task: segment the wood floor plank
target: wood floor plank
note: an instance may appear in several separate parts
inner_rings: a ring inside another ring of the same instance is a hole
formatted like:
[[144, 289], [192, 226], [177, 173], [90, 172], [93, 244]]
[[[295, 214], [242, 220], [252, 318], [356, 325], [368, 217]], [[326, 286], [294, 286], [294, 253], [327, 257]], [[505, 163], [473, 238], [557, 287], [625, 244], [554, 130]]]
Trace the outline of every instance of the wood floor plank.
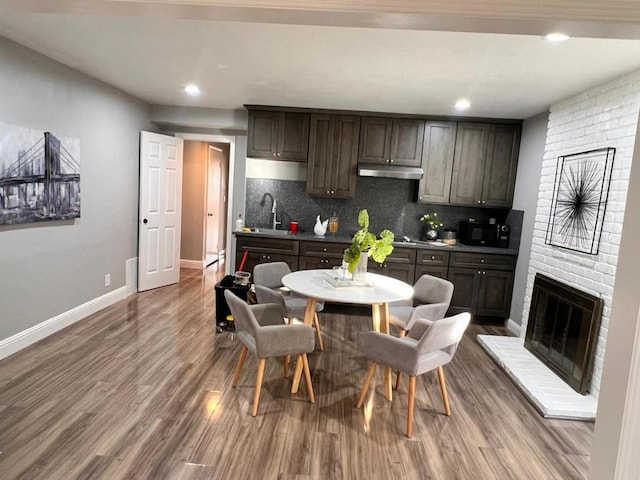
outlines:
[[316, 403], [311, 405], [303, 382], [297, 394], [290, 394], [291, 381], [283, 378], [281, 360], [267, 360], [258, 415], [250, 417], [258, 362], [249, 355], [236, 389], [231, 384], [241, 346], [234, 332], [215, 333], [215, 286], [221, 274], [184, 269], [179, 284], [134, 295], [0, 362], [0, 476], [4, 479], [153, 479], [283, 479], [300, 480], [323, 479], [582, 479], [588, 474], [593, 423], [543, 419], [474, 340], [478, 333], [507, 334], [503, 327], [471, 325], [453, 361], [445, 369], [452, 416], [445, 416], [436, 372], [417, 378], [413, 438], [405, 438], [408, 390], [406, 377], [392, 403], [385, 400], [382, 368], [374, 377], [362, 409], [354, 408], [369, 365], [361, 350], [362, 337], [371, 327], [371, 309], [328, 305], [320, 315], [326, 350], [308, 355]]

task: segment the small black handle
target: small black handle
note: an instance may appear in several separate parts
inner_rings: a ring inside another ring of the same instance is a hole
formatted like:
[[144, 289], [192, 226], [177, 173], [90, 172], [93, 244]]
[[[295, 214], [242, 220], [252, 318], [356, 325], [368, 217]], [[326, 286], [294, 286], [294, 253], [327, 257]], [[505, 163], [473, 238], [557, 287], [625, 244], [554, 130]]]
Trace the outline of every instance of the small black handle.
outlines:
[[146, 224], [148, 223], [148, 221], [145, 217], [145, 219], [143, 219], [143, 223]]

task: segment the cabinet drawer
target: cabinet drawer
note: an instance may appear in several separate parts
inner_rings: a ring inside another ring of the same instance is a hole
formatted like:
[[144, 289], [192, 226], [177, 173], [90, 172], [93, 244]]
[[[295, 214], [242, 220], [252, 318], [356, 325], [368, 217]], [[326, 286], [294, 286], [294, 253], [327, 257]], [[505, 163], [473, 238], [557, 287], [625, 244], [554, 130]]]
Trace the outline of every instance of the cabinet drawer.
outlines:
[[298, 255], [299, 249], [299, 243], [298, 241], [267, 238], [259, 238], [237, 237], [237, 248], [238, 252], [247, 250], [251, 252], [264, 252], [272, 254], [291, 255]]
[[[412, 248], [408, 248], [394, 247], [393, 252], [387, 257], [383, 263], [397, 263], [415, 265], [416, 257], [416, 250]], [[374, 262], [371, 258], [369, 263]]]
[[306, 257], [301, 255], [299, 258], [299, 270], [320, 269], [331, 269], [335, 266], [340, 266], [342, 263], [341, 256], [340, 258], [330, 257], [310, 256]]
[[464, 252], [452, 252], [450, 262], [450, 267], [486, 268], [506, 270], [511, 270], [515, 269], [516, 261], [516, 256], [492, 254], [468, 253]]
[[450, 256], [450, 252], [435, 250], [418, 250], [417, 257], [417, 264], [420, 265], [448, 266]]
[[308, 256], [332, 258], [342, 258], [345, 249], [350, 245], [345, 243], [315, 242], [310, 242], [304, 241], [300, 243], [300, 256]]

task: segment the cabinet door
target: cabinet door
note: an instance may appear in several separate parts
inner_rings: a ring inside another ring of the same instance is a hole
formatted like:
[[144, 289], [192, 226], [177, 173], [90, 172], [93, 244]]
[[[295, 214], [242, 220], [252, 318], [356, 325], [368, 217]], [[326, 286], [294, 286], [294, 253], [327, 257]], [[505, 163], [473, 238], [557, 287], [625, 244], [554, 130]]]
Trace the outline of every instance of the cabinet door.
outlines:
[[475, 311], [477, 296], [479, 288], [480, 276], [479, 271], [475, 269], [459, 268], [449, 268], [448, 275], [448, 280], [454, 284], [454, 290], [452, 299], [450, 305], [450, 309], [453, 313], [457, 313], [465, 311]]
[[405, 166], [417, 167], [421, 166], [424, 134], [424, 128], [425, 124], [424, 120], [406, 119], [393, 119], [392, 124], [391, 149], [389, 156], [389, 163], [396, 165]]
[[444, 279], [448, 279], [448, 267], [444, 266], [416, 265], [414, 280], [414, 283], [418, 281], [421, 276], [426, 274], [429, 275]]
[[489, 133], [490, 125], [486, 124], [466, 123], [459, 123], [457, 128], [450, 198], [450, 204], [481, 205], [482, 199], [482, 189]]
[[494, 207], [510, 207], [512, 203], [515, 184], [517, 163], [519, 150], [521, 127], [517, 125], [492, 125], [490, 130], [487, 153], [487, 159], [484, 171], [484, 177], [482, 193], [482, 205]]
[[277, 160], [284, 160], [306, 162], [308, 154], [309, 130], [309, 114], [282, 112], [280, 117], [278, 143], [278, 149], [276, 155]]
[[412, 285], [414, 277], [415, 267], [414, 265], [410, 265], [390, 262], [388, 263], [379, 264], [370, 259], [367, 268], [371, 272], [391, 277]]
[[307, 193], [311, 195], [327, 196], [331, 196], [332, 160], [333, 154], [334, 132], [334, 120], [332, 115], [314, 115], [311, 116], [310, 124], [309, 147], [307, 173]]
[[248, 113], [248, 128], [247, 151], [247, 156], [268, 159], [275, 159], [278, 147], [278, 133], [280, 122], [280, 112], [256, 110], [250, 110]]
[[359, 163], [376, 163], [387, 164], [390, 157], [392, 126], [392, 121], [390, 118], [376, 117], [365, 117], [361, 117], [361, 126], [359, 148]]
[[477, 304], [475, 313], [479, 315], [502, 317], [505, 318], [509, 316], [510, 310], [514, 275], [513, 271], [483, 270], [480, 279]]
[[355, 197], [356, 189], [357, 164], [360, 129], [360, 116], [335, 115], [335, 119], [334, 138], [332, 151], [334, 156], [330, 167], [331, 181], [331, 188], [332, 196], [340, 198], [344, 198]]
[[419, 183], [418, 203], [449, 203], [452, 177], [457, 126], [456, 122], [426, 122], [425, 127], [422, 154], [422, 166], [424, 174]]

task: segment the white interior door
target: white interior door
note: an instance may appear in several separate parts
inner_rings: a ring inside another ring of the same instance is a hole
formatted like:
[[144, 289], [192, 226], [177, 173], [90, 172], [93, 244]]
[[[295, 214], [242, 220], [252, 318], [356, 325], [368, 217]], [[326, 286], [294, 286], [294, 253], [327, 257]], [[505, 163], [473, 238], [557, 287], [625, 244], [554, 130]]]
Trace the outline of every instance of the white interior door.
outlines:
[[143, 291], [179, 282], [180, 268], [180, 252], [182, 184], [183, 140], [179, 138], [142, 131], [141, 138], [139, 210], [138, 281], [138, 290]]

